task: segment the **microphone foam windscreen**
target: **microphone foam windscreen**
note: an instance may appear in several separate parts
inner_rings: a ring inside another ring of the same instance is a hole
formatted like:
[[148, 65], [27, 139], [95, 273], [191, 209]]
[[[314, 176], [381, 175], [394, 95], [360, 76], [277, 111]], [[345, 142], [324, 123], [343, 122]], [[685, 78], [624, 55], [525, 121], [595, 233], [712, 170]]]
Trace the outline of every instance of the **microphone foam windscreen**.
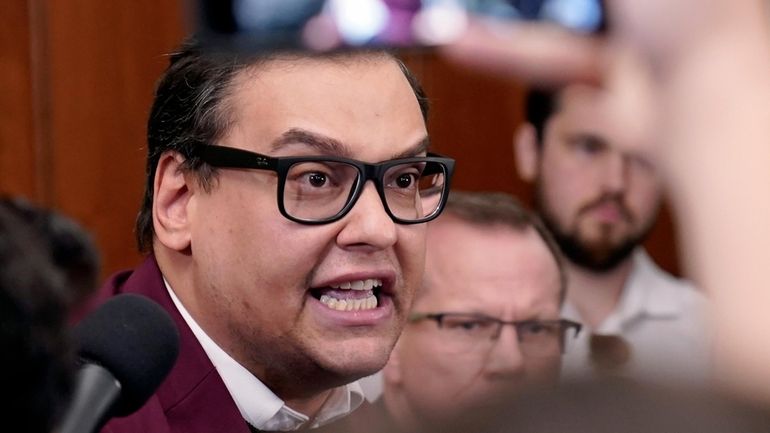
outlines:
[[179, 336], [178, 331], [172, 319], [158, 304], [143, 296], [131, 294], [121, 294], [110, 299], [83, 319], [74, 329], [75, 340], [79, 345], [79, 357], [85, 361], [98, 364], [110, 371], [121, 384], [121, 393], [111, 412], [112, 416], [125, 416], [139, 409], [150, 397], [160, 385], [175, 363], [179, 350]]

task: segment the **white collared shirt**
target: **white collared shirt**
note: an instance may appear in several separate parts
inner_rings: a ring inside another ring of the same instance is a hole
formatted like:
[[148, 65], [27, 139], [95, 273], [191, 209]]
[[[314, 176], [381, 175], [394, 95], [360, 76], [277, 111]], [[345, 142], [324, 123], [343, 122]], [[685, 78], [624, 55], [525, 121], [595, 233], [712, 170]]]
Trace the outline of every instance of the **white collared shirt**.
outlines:
[[[698, 385], [705, 384], [709, 377], [711, 361], [708, 323], [706, 319], [707, 299], [689, 283], [678, 279], [660, 269], [643, 250], [634, 251], [632, 270], [624, 287], [617, 307], [597, 329], [592, 330], [585, 327], [577, 339], [568, 342], [563, 360], [562, 378], [569, 379], [590, 376], [594, 373], [590, 360], [589, 342], [591, 333], [621, 336], [630, 346], [632, 356], [620, 375], [646, 381]], [[565, 318], [581, 322], [580, 316], [574, 307], [566, 301], [561, 314]]]
[[[165, 285], [176, 307], [196, 337], [219, 374], [244, 419], [257, 429], [267, 431], [292, 431], [304, 426], [310, 419], [307, 415], [297, 412], [289, 407], [255, 376], [231, 357], [206, 334], [189, 313], [164, 278]], [[315, 428], [341, 418], [356, 409], [364, 401], [364, 393], [357, 381], [334, 389], [309, 426]]]

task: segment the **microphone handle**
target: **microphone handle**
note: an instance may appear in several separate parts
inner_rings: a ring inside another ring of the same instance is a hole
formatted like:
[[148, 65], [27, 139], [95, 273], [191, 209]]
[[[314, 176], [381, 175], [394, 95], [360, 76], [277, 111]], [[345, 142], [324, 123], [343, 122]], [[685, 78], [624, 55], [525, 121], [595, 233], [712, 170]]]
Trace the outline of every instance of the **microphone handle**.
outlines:
[[76, 387], [72, 402], [65, 414], [59, 433], [94, 433], [107, 418], [105, 417], [113, 403], [118, 399], [122, 386], [108, 370], [98, 365], [89, 363], [84, 365], [77, 374]]

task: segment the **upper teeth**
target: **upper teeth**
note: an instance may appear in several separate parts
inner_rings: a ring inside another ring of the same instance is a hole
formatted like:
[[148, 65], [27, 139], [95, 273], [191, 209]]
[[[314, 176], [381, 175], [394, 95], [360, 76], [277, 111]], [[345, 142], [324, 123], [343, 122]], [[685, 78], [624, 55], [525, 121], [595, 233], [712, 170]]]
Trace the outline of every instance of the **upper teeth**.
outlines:
[[361, 280], [346, 282], [339, 284], [335, 285], [331, 285], [332, 288], [339, 289], [349, 289], [362, 291], [367, 290], [371, 290], [375, 287], [379, 287], [382, 286], [382, 281], [378, 279], [367, 279], [365, 280]]

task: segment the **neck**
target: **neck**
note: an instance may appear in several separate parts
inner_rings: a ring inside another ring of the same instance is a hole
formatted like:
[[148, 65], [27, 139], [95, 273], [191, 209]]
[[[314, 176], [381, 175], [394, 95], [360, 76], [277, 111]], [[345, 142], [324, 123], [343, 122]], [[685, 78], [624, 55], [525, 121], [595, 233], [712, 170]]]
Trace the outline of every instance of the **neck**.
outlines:
[[597, 329], [616, 308], [620, 299], [623, 289], [632, 267], [632, 261], [630, 256], [614, 268], [608, 271], [599, 273], [578, 266], [568, 261], [566, 263], [569, 284], [567, 295], [568, 302], [575, 307], [582, 321], [592, 329]]

